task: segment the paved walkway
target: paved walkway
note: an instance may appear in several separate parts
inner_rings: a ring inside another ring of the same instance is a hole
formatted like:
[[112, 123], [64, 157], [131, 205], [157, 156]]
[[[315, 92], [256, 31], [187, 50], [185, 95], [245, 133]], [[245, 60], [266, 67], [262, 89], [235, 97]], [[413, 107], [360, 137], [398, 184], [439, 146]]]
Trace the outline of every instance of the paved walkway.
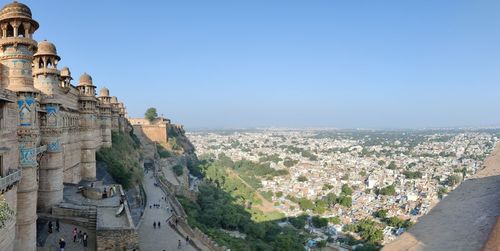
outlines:
[[[170, 210], [171, 207], [168, 202], [162, 201], [162, 197], [167, 197], [159, 187], [154, 186], [155, 179], [153, 178], [153, 174], [151, 171], [144, 176], [143, 184], [147, 197], [147, 204], [142, 221], [139, 227], [139, 234], [140, 250], [154, 251], [157, 250], [161, 251], [163, 250], [170, 251], [177, 250], [196, 251], [191, 245], [186, 245], [185, 240], [176, 231], [169, 227], [166, 221], [171, 215]], [[153, 226], [153, 222], [161, 221], [161, 228], [156, 227], [156, 230]], [[160, 209], [148, 207], [153, 204], [160, 204]], [[178, 250], [178, 240], [181, 240], [182, 244], [181, 248]]]
[[[59, 250], [59, 242], [60, 238], [64, 238], [66, 245], [66, 249], [64, 250], [87, 251], [96, 250], [95, 231], [89, 231], [86, 229], [81, 227], [63, 223], [60, 224], [60, 232], [57, 232], [55, 228], [55, 222], [53, 222], [54, 226], [53, 227], [53, 233], [49, 234], [45, 243], [45, 247], [37, 247], [37, 251], [50, 251]], [[72, 231], [75, 227], [83, 233], [86, 232], [88, 235], [88, 246], [84, 247], [82, 242], [73, 242]], [[46, 228], [43, 230], [46, 231]]]

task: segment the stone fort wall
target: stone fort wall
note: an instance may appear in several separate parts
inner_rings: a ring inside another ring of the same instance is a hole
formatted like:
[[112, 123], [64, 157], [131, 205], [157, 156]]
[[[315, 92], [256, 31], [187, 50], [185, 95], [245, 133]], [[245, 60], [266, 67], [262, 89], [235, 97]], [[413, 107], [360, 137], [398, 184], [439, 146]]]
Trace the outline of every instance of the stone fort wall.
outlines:
[[36, 250], [36, 221], [38, 213], [51, 213], [52, 209], [63, 201], [63, 183], [76, 184], [83, 180], [96, 180], [95, 152], [101, 147], [111, 147], [111, 131], [125, 131], [127, 123], [125, 106], [104, 87], [98, 95], [92, 77], [84, 72], [74, 86], [71, 82], [73, 80], [69, 68], [57, 66], [61, 59], [57, 53], [55, 45], [47, 41], [34, 41], [33, 35], [40, 25], [32, 18], [31, 11], [28, 6], [14, 1], [4, 6], [0, 11], [0, 107], [0, 196], [6, 200], [1, 202], [15, 212], [7, 221], [8, 224], [0, 224], [0, 250]]
[[139, 132], [146, 136], [150, 140], [164, 145], [168, 143], [168, 131], [170, 124], [170, 120], [163, 118], [158, 118], [150, 122], [149, 120], [142, 118], [130, 118], [129, 120], [135, 131]]

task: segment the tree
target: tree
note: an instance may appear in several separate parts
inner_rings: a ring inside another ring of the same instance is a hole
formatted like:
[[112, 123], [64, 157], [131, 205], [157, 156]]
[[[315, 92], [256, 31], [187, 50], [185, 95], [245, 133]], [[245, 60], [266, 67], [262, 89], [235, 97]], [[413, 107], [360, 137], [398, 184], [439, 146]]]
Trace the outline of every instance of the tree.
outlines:
[[327, 219], [329, 220], [328, 221], [333, 224], [341, 224], [341, 221], [339, 217], [331, 217]]
[[409, 171], [404, 171], [403, 174], [404, 174], [406, 178], [411, 179], [423, 178], [422, 177], [422, 173], [419, 171], [413, 171], [415, 172]]
[[315, 204], [314, 213], [321, 214], [322, 214], [326, 211], [327, 203], [323, 200], [319, 199], [317, 200], [316, 200]]
[[304, 182], [308, 180], [307, 177], [303, 176], [305, 175], [300, 175], [297, 179], [297, 181], [302, 182]]
[[438, 197], [441, 198], [446, 194], [448, 193], [448, 189], [445, 187], [440, 187], [438, 190]]
[[312, 210], [314, 207], [314, 205], [312, 201], [305, 198], [300, 198], [298, 202], [298, 203], [300, 207], [303, 211], [310, 210]]
[[447, 182], [448, 180], [448, 185], [453, 186], [457, 185], [461, 180], [461, 177], [458, 175], [452, 175], [448, 177]]
[[156, 119], [158, 115], [157, 112], [156, 108], [152, 107], [150, 107], [150, 109], [149, 107], [145, 113], [145, 118], [151, 122], [155, 119]]
[[385, 165], [386, 162], [383, 160], [379, 160], [378, 163], [379, 166], [381, 166]]
[[352, 198], [349, 196], [343, 196], [342, 194], [342, 196], [338, 198], [338, 204], [342, 205], [343, 206], [348, 208], [352, 207]]
[[377, 192], [375, 193], [382, 195], [392, 196], [396, 195], [396, 193], [394, 185], [390, 185], [381, 189], [377, 189]]
[[328, 207], [332, 208], [336, 203], [337, 202], [337, 198], [335, 194], [334, 193], [330, 193], [326, 195], [324, 199], [326, 202], [328, 206]]
[[320, 216], [314, 216], [312, 219], [312, 223], [314, 226], [314, 227], [318, 228], [322, 228], [327, 226], [328, 224], [328, 219], [319, 217]]
[[331, 184], [325, 183], [322, 188], [322, 190], [329, 190], [333, 188], [333, 186]]
[[385, 168], [389, 169], [394, 170], [397, 168], [395, 161], [391, 161], [390, 164]]
[[341, 194], [348, 195], [352, 195], [352, 188], [350, 188], [347, 184], [343, 184], [341, 190]]
[[305, 215], [300, 215], [302, 216], [294, 217], [289, 219], [290, 224], [291, 224], [296, 228], [300, 230], [304, 228], [305, 225], [307, 220], [307, 216]]
[[384, 209], [380, 209], [382, 210], [377, 210], [379, 211], [375, 212], [374, 216], [379, 218], [382, 219], [386, 218], [387, 217], [387, 213], [388, 211]]

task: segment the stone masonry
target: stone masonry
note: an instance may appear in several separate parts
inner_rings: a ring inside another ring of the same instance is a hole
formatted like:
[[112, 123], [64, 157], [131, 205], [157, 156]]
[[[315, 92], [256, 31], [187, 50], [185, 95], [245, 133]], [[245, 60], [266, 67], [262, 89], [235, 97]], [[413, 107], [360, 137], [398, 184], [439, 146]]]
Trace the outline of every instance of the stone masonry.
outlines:
[[111, 131], [125, 131], [127, 125], [125, 105], [115, 97], [110, 97], [108, 89], [104, 88], [96, 98], [96, 87], [91, 76], [85, 73], [80, 77], [77, 87], [71, 84], [72, 77], [69, 68], [65, 67], [58, 69], [60, 58], [54, 45], [48, 41], [34, 41], [33, 35], [40, 25], [32, 17], [32, 13], [28, 6], [15, 1], [4, 6], [0, 11], [0, 97], [0, 194], [4, 197], [7, 204], [15, 213], [11, 220], [12, 224], [0, 226], [0, 250], [36, 250], [36, 227], [37, 213], [51, 213], [52, 208], [63, 201], [63, 183], [76, 184], [83, 180], [96, 180], [96, 164], [95, 153], [101, 147], [111, 147]]

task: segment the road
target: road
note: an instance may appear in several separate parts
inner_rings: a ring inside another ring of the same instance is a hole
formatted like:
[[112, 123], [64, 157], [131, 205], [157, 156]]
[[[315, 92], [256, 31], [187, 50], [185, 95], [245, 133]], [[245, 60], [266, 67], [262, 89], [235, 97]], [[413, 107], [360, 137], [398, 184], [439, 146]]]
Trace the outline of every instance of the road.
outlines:
[[[197, 250], [190, 245], [186, 245], [185, 240], [176, 231], [169, 227], [166, 221], [171, 215], [170, 210], [171, 207], [168, 202], [162, 200], [162, 197], [166, 197], [162, 190], [154, 185], [155, 180], [151, 171], [144, 176], [143, 184], [147, 198], [148, 203], [144, 212], [144, 215], [139, 227], [139, 236], [140, 250], [154, 251], [155, 250], [178, 250], [193, 251]], [[156, 230], [153, 226], [153, 222], [161, 222], [161, 228], [156, 227]], [[160, 208], [149, 207], [153, 204], [160, 204]], [[178, 241], [181, 240], [182, 245], [180, 249], [178, 249]]]

